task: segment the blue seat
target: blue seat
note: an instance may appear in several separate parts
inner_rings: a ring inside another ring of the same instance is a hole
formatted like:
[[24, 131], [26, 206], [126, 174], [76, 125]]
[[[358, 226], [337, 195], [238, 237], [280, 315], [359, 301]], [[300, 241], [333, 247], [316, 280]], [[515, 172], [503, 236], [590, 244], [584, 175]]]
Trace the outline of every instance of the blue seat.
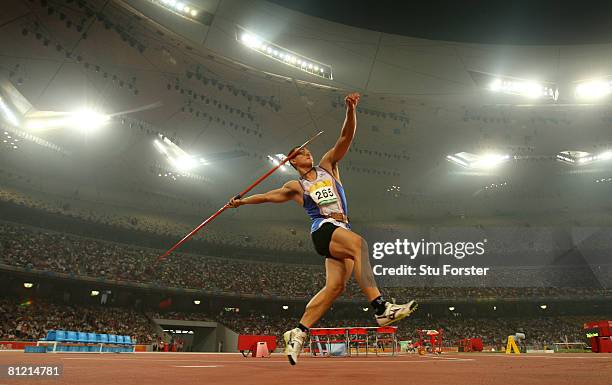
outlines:
[[49, 330], [45, 339], [47, 341], [55, 341], [56, 336], [56, 332], [53, 330]]
[[84, 332], [77, 332], [77, 341], [83, 343], [87, 343], [88, 341], [88, 333]]
[[117, 335], [116, 338], [116, 343], [119, 344], [123, 345], [124, 343], [124, 336], [122, 335]]
[[133, 345], [133, 341], [132, 341], [130, 336], [124, 336], [124, 343], [127, 345]]
[[100, 337], [98, 341], [96, 342], [101, 343], [108, 343], [109, 341], [109, 335], [107, 334], [99, 334], [98, 336]]
[[61, 330], [57, 330], [56, 333], [56, 341], [57, 341], [61, 342], [66, 341], [67, 337], [66, 335], [66, 331]]
[[66, 340], [68, 342], [77, 342], [78, 340], [78, 336], [77, 332], [73, 331], [67, 331], [67, 335]]
[[113, 334], [109, 334], [108, 337], [108, 343], [112, 343], [113, 344], [117, 342], [117, 336]]
[[90, 343], [96, 343], [97, 341], [97, 337], [96, 333], [87, 333], [88, 335], [87, 342]]

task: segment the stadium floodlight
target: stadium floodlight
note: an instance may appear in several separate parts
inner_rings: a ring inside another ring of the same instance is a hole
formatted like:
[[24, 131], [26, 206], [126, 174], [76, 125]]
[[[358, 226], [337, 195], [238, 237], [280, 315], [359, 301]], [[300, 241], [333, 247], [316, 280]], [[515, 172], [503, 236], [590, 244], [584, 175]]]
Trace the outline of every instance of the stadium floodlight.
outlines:
[[[286, 159], [286, 156], [283, 154], [277, 154], [273, 155], [268, 155], [267, 157], [270, 162], [276, 166]], [[288, 167], [286, 163], [279, 168], [279, 169], [284, 172], [290, 171], [289, 170], [289, 165]]]
[[496, 167], [503, 163], [508, 161], [513, 158], [510, 155], [504, 154], [487, 153], [482, 155], [478, 155], [467, 152], [462, 152], [452, 155], [447, 155], [447, 160], [466, 168], [473, 169], [491, 169]]
[[55, 128], [75, 128], [85, 132], [93, 131], [107, 124], [110, 120], [110, 116], [96, 111], [92, 109], [83, 109], [73, 112], [38, 111], [27, 116], [26, 124], [26, 128], [31, 131], [37, 131]]
[[479, 87], [486, 89], [492, 92], [525, 97], [532, 99], [537, 99], [558, 100], [558, 88], [556, 84], [551, 82], [545, 82], [527, 79], [523, 79], [514, 77], [497, 75], [476, 71], [468, 71], [473, 79]]
[[24, 288], [28, 289], [33, 287], [33, 283], [29, 282], [24, 282], [23, 284]]
[[453, 306], [451, 306], [447, 308], [451, 311], [451, 312], [455, 310], [455, 307]]
[[282, 308], [284, 310], [288, 310], [289, 307], [287, 305], [283, 305]]
[[540, 308], [543, 310], [547, 309], [547, 305], [546, 304], [542, 304], [541, 306], [540, 304]]
[[172, 12], [184, 17], [190, 17], [194, 18], [198, 16], [199, 10], [193, 4], [182, 1], [172, 0], [153, 0], [161, 6]]
[[193, 303], [196, 305], [200, 305], [201, 301], [196, 299], [197, 300], [193, 300]]
[[110, 118], [108, 115], [103, 114], [91, 109], [82, 109], [71, 114], [69, 121], [71, 126], [78, 128], [85, 131], [88, 131], [96, 129], [105, 125], [109, 122]]
[[0, 98], [0, 112], [4, 119], [12, 125], [17, 127], [18, 125], [19, 127], [19, 121], [17, 117], [1, 97]]
[[366, 312], [370, 309], [368, 307], [364, 307], [361, 309], [365, 312]]
[[331, 66], [307, 57], [268, 41], [262, 38], [256, 34], [247, 30], [240, 26], [237, 26], [236, 33], [236, 40], [247, 47], [261, 54], [284, 64], [312, 75], [332, 80], [333, 78], [332, 68]]
[[580, 151], [562, 151], [556, 154], [556, 159], [561, 162], [572, 165], [579, 165], [581, 166], [591, 164], [595, 162], [607, 161], [612, 159], [612, 150], [607, 150], [597, 154], [593, 154], [588, 152]]
[[577, 99], [590, 100], [600, 99], [604, 98], [608, 96], [612, 93], [612, 80], [604, 78], [602, 79], [594, 79], [583, 81], [577, 82], [575, 89], [575, 96]]
[[91, 290], [90, 295], [90, 296], [94, 297], [92, 296], [97, 296], [101, 293], [97, 290]]
[[169, 158], [171, 162], [178, 171], [182, 172], [186, 172], [191, 170], [197, 165], [197, 161], [193, 158], [187, 155], [186, 155], [179, 158], [177, 158], [169, 157]]
[[496, 311], [497, 310], [497, 306], [493, 306], [493, 310]]
[[[186, 173], [196, 168], [201, 165], [206, 165], [209, 163], [203, 158], [190, 155], [168, 138], [159, 134], [157, 139], [154, 140], [154, 146], [167, 160], [175, 170], [181, 173]], [[176, 181], [176, 176], [172, 178]], [[165, 176], [169, 176], [166, 173]]]

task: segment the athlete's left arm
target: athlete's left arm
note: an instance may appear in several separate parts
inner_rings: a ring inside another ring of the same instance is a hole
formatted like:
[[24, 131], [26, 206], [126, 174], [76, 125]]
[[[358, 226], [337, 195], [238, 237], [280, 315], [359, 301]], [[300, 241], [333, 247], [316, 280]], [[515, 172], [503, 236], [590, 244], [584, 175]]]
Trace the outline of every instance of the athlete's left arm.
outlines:
[[337, 163], [344, 157], [350, 146], [354, 137], [356, 129], [356, 107], [361, 96], [357, 93], [353, 93], [346, 96], [345, 101], [347, 109], [346, 112], [346, 116], [340, 136], [333, 148], [328, 151], [323, 157], [320, 163], [320, 166], [328, 170], [337, 170]]

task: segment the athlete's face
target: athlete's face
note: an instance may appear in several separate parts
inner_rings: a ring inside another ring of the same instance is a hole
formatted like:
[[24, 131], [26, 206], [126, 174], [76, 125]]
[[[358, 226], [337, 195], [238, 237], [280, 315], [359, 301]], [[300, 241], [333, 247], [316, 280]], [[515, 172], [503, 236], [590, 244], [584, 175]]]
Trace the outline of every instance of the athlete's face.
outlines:
[[313, 165], [313, 159], [312, 155], [308, 149], [304, 148], [299, 151], [298, 152], [296, 156], [291, 160], [292, 164], [296, 167], [300, 167], [311, 168]]

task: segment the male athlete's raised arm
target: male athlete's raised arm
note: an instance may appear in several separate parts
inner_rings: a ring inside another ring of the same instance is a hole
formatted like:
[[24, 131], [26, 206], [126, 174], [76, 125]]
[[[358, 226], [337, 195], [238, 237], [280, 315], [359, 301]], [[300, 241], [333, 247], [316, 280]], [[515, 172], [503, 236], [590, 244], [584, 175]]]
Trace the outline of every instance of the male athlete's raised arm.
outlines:
[[333, 148], [326, 153], [321, 160], [320, 166], [328, 170], [336, 170], [336, 164], [344, 157], [350, 146], [354, 137], [356, 129], [356, 107], [361, 96], [357, 93], [353, 93], [346, 96], [345, 101], [347, 109], [346, 112], [346, 117], [341, 132], [340, 136]]
[[296, 200], [299, 195], [299, 182], [293, 180], [286, 183], [280, 188], [276, 189], [260, 194], [256, 194], [240, 199], [232, 198], [228, 203], [229, 207], [234, 208], [247, 204], [274, 203], [283, 203], [292, 200]]

